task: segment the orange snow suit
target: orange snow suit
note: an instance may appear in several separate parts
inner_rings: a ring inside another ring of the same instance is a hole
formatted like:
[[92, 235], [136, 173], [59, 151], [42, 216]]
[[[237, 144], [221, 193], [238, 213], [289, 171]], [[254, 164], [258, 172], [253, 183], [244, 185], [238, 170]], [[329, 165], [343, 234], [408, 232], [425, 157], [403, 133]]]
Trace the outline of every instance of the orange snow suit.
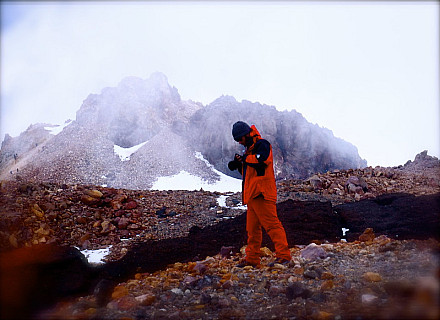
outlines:
[[243, 159], [242, 166], [238, 168], [243, 177], [243, 190], [242, 195], [244, 204], [248, 205], [247, 216], [247, 223], [246, 228], [248, 236], [248, 244], [246, 250], [246, 261], [252, 264], [260, 264], [260, 250], [262, 239], [262, 226], [270, 237], [275, 246], [276, 257], [283, 259], [290, 260], [291, 256], [286, 237], [285, 231], [277, 216], [276, 205], [277, 193], [273, 165], [272, 147], [268, 141], [262, 138], [255, 126], [252, 124], [250, 136], [253, 140], [252, 145], [247, 148]]

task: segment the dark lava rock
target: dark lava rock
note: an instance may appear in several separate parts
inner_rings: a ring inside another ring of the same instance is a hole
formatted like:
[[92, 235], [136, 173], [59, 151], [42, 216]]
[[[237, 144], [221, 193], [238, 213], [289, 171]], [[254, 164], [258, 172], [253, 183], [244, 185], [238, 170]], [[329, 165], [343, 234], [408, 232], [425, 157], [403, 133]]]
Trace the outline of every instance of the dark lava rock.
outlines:
[[137, 243], [131, 247], [125, 256], [121, 259], [107, 264], [101, 268], [101, 277], [109, 279], [124, 279], [130, 276], [136, 272], [153, 272], [164, 268], [168, 265], [177, 262], [186, 262], [194, 260], [200, 260], [209, 255], [213, 255], [218, 254], [223, 246], [240, 249], [246, 242], [246, 233], [245, 229], [246, 215], [242, 214], [236, 218], [220, 222], [220, 223], [202, 228], [196, 226], [190, 229], [189, 235], [185, 237], [171, 238], [160, 240], [152, 240], [145, 242]]
[[[116, 277], [120, 279], [126, 278], [136, 272], [154, 272], [176, 262], [185, 262], [193, 260], [200, 260], [207, 256], [218, 254], [225, 247], [229, 247], [229, 250], [239, 250], [246, 242], [246, 213], [235, 218], [222, 221], [216, 224], [202, 228], [196, 226], [190, 229], [189, 236], [144, 242], [135, 244], [122, 259], [109, 263], [102, 268], [102, 277], [112, 279]], [[333, 213], [331, 202], [305, 201], [298, 201], [288, 200], [277, 205], [278, 215], [285, 229], [290, 248], [297, 244], [308, 244], [313, 240], [325, 240], [336, 242], [342, 238], [342, 228], [338, 216]], [[267, 234], [263, 231], [263, 239], [262, 246], [267, 246], [273, 250], [273, 244]]]
[[58, 299], [80, 293], [84, 293], [92, 281], [93, 277], [86, 259], [76, 248], [63, 246], [39, 245], [28, 248], [27, 247], [0, 253], [0, 319], [23, 319], [31, 317], [37, 311], [49, 306]]
[[342, 223], [338, 215], [333, 212], [331, 202], [311, 201], [295, 201], [290, 199], [277, 204], [278, 216], [286, 231], [287, 239], [290, 246], [301, 244], [309, 244], [314, 240], [337, 242], [342, 238]]
[[301, 298], [306, 299], [311, 297], [313, 293], [310, 289], [309, 289], [303, 284], [299, 282], [295, 282], [288, 286], [286, 290], [286, 294], [287, 298], [292, 299]]
[[396, 193], [378, 196], [377, 198], [351, 203], [339, 205], [335, 207], [335, 211], [340, 215], [343, 221], [343, 227], [348, 228], [347, 237], [347, 241], [353, 241], [358, 239], [358, 238], [366, 228], [373, 228], [375, 234], [380, 235], [384, 234], [391, 238], [398, 239], [427, 239], [431, 238], [440, 239], [440, 193], [431, 195], [415, 196], [410, 194]]

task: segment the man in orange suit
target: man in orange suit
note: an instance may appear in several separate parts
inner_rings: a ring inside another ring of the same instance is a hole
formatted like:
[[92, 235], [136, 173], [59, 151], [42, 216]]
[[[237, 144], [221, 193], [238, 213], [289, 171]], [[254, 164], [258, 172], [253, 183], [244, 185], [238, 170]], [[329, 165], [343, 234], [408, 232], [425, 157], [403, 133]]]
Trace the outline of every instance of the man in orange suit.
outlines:
[[287, 265], [291, 261], [291, 256], [286, 237], [285, 231], [277, 216], [276, 205], [277, 193], [273, 165], [272, 147], [268, 141], [263, 139], [254, 125], [250, 126], [244, 122], [238, 121], [233, 125], [232, 134], [235, 140], [246, 148], [245, 152], [243, 156], [236, 154], [234, 160], [228, 163], [229, 170], [238, 170], [243, 178], [243, 188], [242, 192], [243, 204], [248, 204], [246, 228], [248, 237], [248, 244], [246, 248], [246, 256], [244, 261], [236, 266], [243, 267], [247, 265], [256, 266], [260, 266], [260, 250], [262, 239], [262, 226], [274, 243], [276, 258], [272, 265], [276, 263]]

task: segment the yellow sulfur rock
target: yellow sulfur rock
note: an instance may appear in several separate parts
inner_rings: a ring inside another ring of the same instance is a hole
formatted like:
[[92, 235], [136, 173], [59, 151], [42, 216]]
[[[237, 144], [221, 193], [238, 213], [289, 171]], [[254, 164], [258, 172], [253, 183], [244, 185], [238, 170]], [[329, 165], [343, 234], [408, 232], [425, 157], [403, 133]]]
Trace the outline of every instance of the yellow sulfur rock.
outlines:
[[329, 280], [334, 279], [334, 275], [332, 273], [328, 272], [323, 272], [321, 276], [321, 279], [324, 280]]
[[264, 257], [268, 257], [273, 255], [272, 251], [268, 248], [266, 247], [262, 247], [264, 248], [260, 248], [261, 255]]
[[95, 190], [90, 190], [86, 191], [86, 194], [91, 197], [96, 198], [100, 198], [104, 195], [98, 190], [94, 189]]
[[14, 234], [11, 234], [9, 237], [9, 242], [11, 245], [12, 246], [16, 248], [18, 248], [18, 243], [17, 239]]
[[330, 290], [334, 288], [334, 284], [333, 280], [328, 280], [324, 282], [321, 286], [321, 290], [323, 291]]
[[85, 314], [89, 316], [93, 316], [96, 312], [96, 308], [90, 308], [86, 310], [85, 313]]
[[47, 229], [43, 229], [45, 228], [41, 227], [34, 232], [40, 235], [45, 236], [46, 236], [50, 234], [50, 231]]
[[335, 316], [331, 313], [329, 313], [324, 311], [320, 311], [316, 313], [311, 317], [315, 320], [328, 320], [333, 318]]
[[92, 197], [88, 195], [85, 195], [81, 196], [81, 202], [87, 205], [91, 205], [94, 204], [98, 202], [98, 198]]
[[192, 270], [193, 272], [195, 265], [196, 267], [196, 262], [190, 262], [187, 267], [187, 271], [191, 272]]
[[371, 272], [367, 272], [363, 274], [363, 279], [369, 282], [380, 282], [382, 280], [381, 276], [377, 273]]
[[135, 280], [129, 280], [126, 285], [128, 289], [132, 289], [136, 288], [139, 284], [139, 281]]
[[228, 273], [222, 276], [223, 281], [224, 280], [228, 280], [231, 279], [232, 275], [231, 273]]
[[182, 263], [178, 262], [174, 264], [174, 268], [178, 270], [182, 270], [184, 265]]
[[140, 273], [136, 273], [135, 275], [135, 279], [137, 280], [141, 280], [143, 277], [144, 276]]
[[41, 219], [42, 218], [44, 217], [44, 211], [40, 208], [38, 204], [34, 204], [31, 208], [32, 213], [36, 216]]
[[294, 270], [294, 274], [298, 275], [302, 275], [304, 272], [304, 268], [300, 267], [301, 268], [295, 268]]
[[152, 305], [156, 300], [156, 296], [152, 294], [146, 294], [139, 296], [135, 297], [135, 298], [141, 305], [146, 306]]
[[123, 286], [116, 286], [112, 294], [112, 299], [117, 299], [125, 296], [129, 293], [127, 288]]

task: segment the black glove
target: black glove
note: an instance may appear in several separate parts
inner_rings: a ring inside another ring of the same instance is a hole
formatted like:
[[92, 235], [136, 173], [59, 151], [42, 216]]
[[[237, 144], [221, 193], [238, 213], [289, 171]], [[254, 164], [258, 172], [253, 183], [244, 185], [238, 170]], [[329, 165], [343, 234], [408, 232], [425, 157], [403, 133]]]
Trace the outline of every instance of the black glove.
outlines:
[[229, 162], [228, 164], [228, 168], [232, 171], [233, 171], [239, 168], [240, 167], [243, 160], [242, 156], [238, 155], [240, 154], [235, 154], [234, 160]]
[[228, 164], [228, 168], [232, 171], [233, 171], [239, 168], [240, 162], [239, 162], [235, 160], [231, 161]]

